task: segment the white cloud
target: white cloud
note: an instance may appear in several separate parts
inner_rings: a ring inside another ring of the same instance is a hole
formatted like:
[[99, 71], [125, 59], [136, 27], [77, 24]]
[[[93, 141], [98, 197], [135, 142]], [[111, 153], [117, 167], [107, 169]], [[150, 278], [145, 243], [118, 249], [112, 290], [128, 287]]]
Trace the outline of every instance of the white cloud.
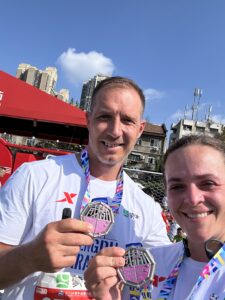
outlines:
[[106, 75], [111, 76], [115, 69], [115, 67], [111, 59], [106, 57], [101, 53], [95, 51], [91, 51], [87, 53], [82, 52], [78, 53], [75, 48], [69, 48], [67, 51], [62, 53], [57, 60], [57, 62], [61, 67], [69, 81], [76, 85], [88, 80], [94, 76], [98, 74]]
[[170, 116], [170, 119], [173, 121], [179, 121], [179, 120], [184, 118], [184, 112], [180, 110], [177, 111]]
[[146, 89], [143, 91], [146, 99], [146, 101], [157, 100], [158, 100], [164, 97], [164, 93], [160, 91], [153, 89], [149, 88], [147, 89]]
[[211, 117], [212, 121], [215, 121], [213, 122], [218, 123], [225, 124], [225, 118], [223, 116], [219, 115], [212, 115]]

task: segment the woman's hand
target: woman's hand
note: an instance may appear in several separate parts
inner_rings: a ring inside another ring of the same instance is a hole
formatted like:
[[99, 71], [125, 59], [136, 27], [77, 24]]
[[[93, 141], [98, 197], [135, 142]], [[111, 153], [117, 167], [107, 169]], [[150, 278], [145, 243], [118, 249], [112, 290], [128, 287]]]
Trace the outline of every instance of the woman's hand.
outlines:
[[117, 268], [124, 266], [125, 262], [123, 255], [125, 254], [125, 250], [121, 248], [117, 247], [108, 247], [110, 248], [105, 248], [100, 251], [89, 263], [88, 267], [84, 274], [85, 283], [87, 288], [92, 294], [93, 297], [97, 300], [120, 300], [121, 298], [122, 284], [119, 279], [117, 275]]

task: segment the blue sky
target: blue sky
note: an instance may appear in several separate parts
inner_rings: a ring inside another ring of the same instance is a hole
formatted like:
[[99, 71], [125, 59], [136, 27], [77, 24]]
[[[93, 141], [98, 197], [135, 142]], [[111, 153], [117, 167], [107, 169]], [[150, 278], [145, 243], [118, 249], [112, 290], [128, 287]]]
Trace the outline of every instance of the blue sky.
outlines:
[[70, 96], [76, 99], [80, 98], [82, 83], [97, 73], [112, 75], [126, 76], [133, 79], [142, 87], [147, 97], [145, 116], [150, 122], [157, 124], [165, 123], [168, 130], [172, 123], [178, 121], [183, 115], [186, 104], [190, 110], [194, 98], [193, 94], [195, 86], [204, 90], [199, 105], [199, 120], [204, 119], [206, 110], [212, 105], [211, 117], [217, 121], [225, 123], [225, 0], [113, 0], [41, 0], [37, 1], [29, 0], [0, 0], [0, 69], [14, 76], [19, 63], [28, 63], [40, 69], [44, 69], [48, 66], [55, 66], [58, 70], [58, 80], [56, 89], [66, 88], [70, 89]]

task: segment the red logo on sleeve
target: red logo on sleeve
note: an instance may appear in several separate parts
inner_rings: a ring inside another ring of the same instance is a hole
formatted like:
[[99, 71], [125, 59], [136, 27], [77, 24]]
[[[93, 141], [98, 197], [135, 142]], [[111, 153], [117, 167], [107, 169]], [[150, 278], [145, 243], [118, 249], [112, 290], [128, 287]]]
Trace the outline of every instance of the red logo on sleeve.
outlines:
[[64, 192], [65, 198], [64, 198], [60, 200], [56, 200], [56, 202], [66, 202], [70, 204], [73, 204], [74, 203], [72, 198], [73, 198], [78, 194], [72, 193]]

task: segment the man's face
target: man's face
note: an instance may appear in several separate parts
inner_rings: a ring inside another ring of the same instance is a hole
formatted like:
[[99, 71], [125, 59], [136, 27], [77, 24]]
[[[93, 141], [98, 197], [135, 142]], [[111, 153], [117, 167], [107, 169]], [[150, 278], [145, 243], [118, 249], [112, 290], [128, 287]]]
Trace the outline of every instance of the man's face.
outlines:
[[177, 233], [178, 236], [182, 236], [182, 230], [178, 230]]
[[213, 237], [223, 241], [225, 240], [225, 163], [223, 155], [218, 151], [209, 146], [191, 145], [179, 149], [170, 154], [165, 165], [165, 173], [167, 188], [168, 204], [170, 208], [171, 212], [178, 223], [187, 234], [189, 242], [197, 243], [198, 242], [203, 242]]
[[141, 120], [142, 112], [142, 107], [141, 100], [137, 92], [131, 87], [107, 87], [102, 89], [97, 93], [94, 106], [92, 112], [87, 115], [89, 134], [89, 142], [88, 147], [90, 158], [92, 159], [92, 163], [97, 162], [99, 166], [104, 165], [113, 166], [118, 165], [119, 167], [135, 145], [137, 139], [143, 131], [145, 122]]

